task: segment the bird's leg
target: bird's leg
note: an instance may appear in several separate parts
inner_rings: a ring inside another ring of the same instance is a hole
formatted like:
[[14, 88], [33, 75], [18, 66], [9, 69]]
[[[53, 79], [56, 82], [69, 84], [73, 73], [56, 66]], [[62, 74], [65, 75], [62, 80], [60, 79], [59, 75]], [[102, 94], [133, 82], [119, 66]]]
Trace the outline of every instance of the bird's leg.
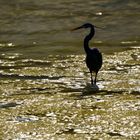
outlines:
[[92, 72], [90, 72], [91, 76], [91, 85], [93, 85], [93, 81]]
[[94, 84], [96, 84], [97, 75], [97, 71], [95, 74]]

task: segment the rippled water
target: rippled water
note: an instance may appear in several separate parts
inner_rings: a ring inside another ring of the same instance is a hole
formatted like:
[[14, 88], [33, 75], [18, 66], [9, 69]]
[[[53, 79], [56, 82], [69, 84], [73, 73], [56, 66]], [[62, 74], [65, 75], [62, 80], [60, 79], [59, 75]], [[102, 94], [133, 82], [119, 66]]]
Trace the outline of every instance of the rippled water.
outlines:
[[0, 9], [0, 53], [21, 53], [28, 57], [46, 57], [46, 55], [59, 54], [79, 54], [83, 53], [82, 40], [85, 35], [85, 31], [79, 31], [76, 33], [71, 33], [70, 30], [74, 27], [78, 26], [86, 22], [91, 22], [98, 26], [104, 27], [106, 29], [103, 31], [98, 29], [94, 40], [93, 40], [91, 44], [92, 46], [96, 46], [100, 48], [102, 52], [111, 52], [123, 50], [129, 46], [136, 46], [140, 44], [139, 28], [140, 22], [140, 4], [139, 0], [135, 0], [131, 1], [125, 0], [122, 1], [118, 0], [110, 1], [112, 0], [101, 0], [100, 2], [96, 0], [92, 1], [92, 0], [87, 1], [81, 0], [64, 1], [62, 0], [53, 1], [45, 0], [27, 0], [29, 1], [19, 0], [10, 1], [4, 0], [6, 1], [0, 1], [1, 8]]
[[[41, 140], [60, 139], [124, 139], [139, 139], [140, 137], [140, 56], [140, 46], [139, 25], [140, 20], [139, 0], [128, 1], [111, 0], [97, 1], [84, 1], [74, 0], [66, 2], [61, 0], [53, 1], [40, 0], [36, 1], [30, 0], [26, 1], [20, 0], [8, 1], [0, 1], [0, 12], [0, 80], [0, 139], [29, 139], [33, 140], [37, 139]], [[99, 47], [103, 54], [103, 68], [99, 71], [97, 85], [92, 87], [90, 84], [90, 75], [84, 61], [85, 57], [82, 45], [83, 38], [87, 32], [83, 30], [72, 33], [70, 29], [88, 21], [94, 23], [98, 26], [102, 26], [106, 30], [97, 30], [97, 33], [91, 45]]]
[[140, 135], [140, 92], [140, 49], [130, 49], [130, 50], [109, 55], [104, 55], [104, 64], [98, 76], [97, 88], [90, 86], [90, 76], [84, 64], [84, 55], [49, 56], [46, 60], [21, 58], [19, 54], [3, 55], [1, 57], [1, 61], [0, 100], [0, 111], [1, 115], [0, 124], [0, 137], [6, 139], [56, 139], [60, 138], [65, 139], [83, 139], [87, 138], [92, 139], [92, 138], [99, 139], [97, 138], [112, 139], [139, 139]]

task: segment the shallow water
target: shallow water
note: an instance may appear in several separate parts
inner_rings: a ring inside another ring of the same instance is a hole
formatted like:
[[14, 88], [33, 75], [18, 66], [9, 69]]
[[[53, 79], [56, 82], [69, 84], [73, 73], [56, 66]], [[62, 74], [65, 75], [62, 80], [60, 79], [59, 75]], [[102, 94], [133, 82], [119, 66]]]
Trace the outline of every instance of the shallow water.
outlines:
[[1, 59], [1, 63], [0, 98], [1, 99], [0, 108], [1, 117], [0, 122], [1, 129], [0, 130], [2, 139], [59, 139], [57, 138], [66, 139], [97, 139], [101, 138], [106, 139], [139, 139], [140, 135], [140, 80], [139, 81], [140, 73], [140, 49], [131, 49], [126, 51], [115, 53], [112, 55], [104, 55], [104, 63], [103, 67], [99, 73], [97, 85], [98, 87], [90, 85], [90, 76], [84, 64], [84, 55], [49, 56], [47, 59], [42, 60], [28, 59], [21, 58], [21, 56], [16, 54], [8, 55], [3, 55]]
[[[139, 26], [140, 19], [139, 0], [127, 1], [122, 1], [118, 0], [112, 1], [108, 0], [100, 1], [85, 1], [73, 0], [69, 2], [65, 2], [61, 0], [53, 1], [40, 0], [36, 1], [30, 0], [26, 2], [22, 0], [15, 0], [10, 2], [6, 0], [0, 3], [1, 7], [0, 12], [0, 80], [0, 139], [7, 139], [20, 140], [24, 139], [33, 140], [39, 139], [40, 140], [75, 139], [77, 140], [86, 139], [90, 140], [95, 139], [118, 139], [127, 140], [140, 138], [140, 49]], [[97, 86], [90, 86], [90, 75], [84, 61], [85, 57], [82, 45], [83, 38], [87, 32], [83, 30], [72, 33], [68, 30], [88, 21], [94, 23], [98, 26], [103, 26], [105, 30], [98, 30], [94, 40], [90, 44], [97, 47], [103, 52], [103, 66], [98, 74]]]

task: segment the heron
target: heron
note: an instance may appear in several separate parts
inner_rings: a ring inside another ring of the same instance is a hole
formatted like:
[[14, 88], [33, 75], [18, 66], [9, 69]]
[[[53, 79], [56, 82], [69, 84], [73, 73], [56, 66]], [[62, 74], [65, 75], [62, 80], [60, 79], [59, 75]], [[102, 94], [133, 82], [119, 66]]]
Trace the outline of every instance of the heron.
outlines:
[[[95, 85], [94, 84], [96, 85], [97, 77], [97, 75], [102, 66], [103, 61], [101, 52], [96, 48], [90, 48], [89, 45], [89, 41], [94, 37], [95, 33], [95, 28], [101, 28], [99, 27], [98, 27], [90, 23], [86, 23], [81, 26], [73, 29], [71, 30], [73, 31], [83, 28], [88, 29], [88, 28], [90, 29], [90, 33], [84, 38], [84, 48], [86, 55], [86, 59], [85, 61], [90, 73], [91, 79], [91, 85]], [[93, 71], [95, 74], [94, 82], [93, 80]]]

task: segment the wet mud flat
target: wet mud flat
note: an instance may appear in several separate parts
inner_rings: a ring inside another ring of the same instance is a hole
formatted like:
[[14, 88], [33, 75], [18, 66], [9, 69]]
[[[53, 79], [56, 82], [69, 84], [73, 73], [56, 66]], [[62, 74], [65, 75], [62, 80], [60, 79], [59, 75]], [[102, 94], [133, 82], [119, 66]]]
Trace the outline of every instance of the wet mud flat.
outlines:
[[27, 59], [19, 54], [2, 54], [0, 57], [0, 103], [0, 139], [15, 139], [19, 140], [24, 139], [33, 140], [38, 139], [42, 140], [59, 139], [64, 139], [68, 140], [73, 139], [79, 140], [84, 139], [90, 140], [95, 139], [120, 139], [125, 140], [140, 139], [140, 63], [140, 49], [138, 48], [128, 50], [108, 55], [104, 54], [104, 64], [100, 72], [99, 71], [97, 86], [93, 88], [90, 84], [90, 76], [84, 62], [84, 55], [72, 55], [62, 56], [58, 55], [52, 56], [42, 59]]

